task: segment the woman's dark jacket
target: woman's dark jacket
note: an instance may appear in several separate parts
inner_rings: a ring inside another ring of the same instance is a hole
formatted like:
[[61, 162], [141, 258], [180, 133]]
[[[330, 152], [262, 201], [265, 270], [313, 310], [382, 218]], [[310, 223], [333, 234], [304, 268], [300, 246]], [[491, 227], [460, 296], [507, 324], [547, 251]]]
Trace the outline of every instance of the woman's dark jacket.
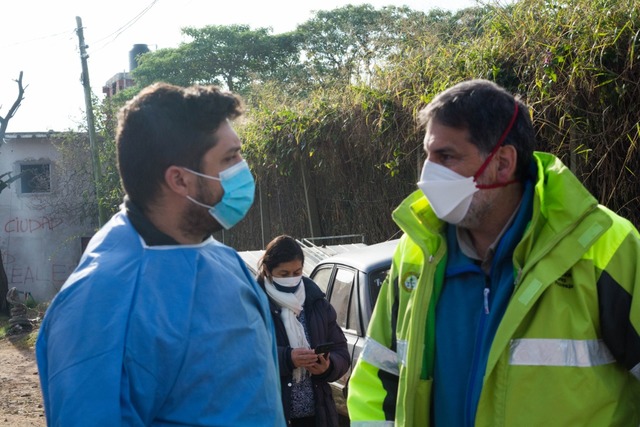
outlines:
[[[345, 336], [336, 321], [336, 313], [334, 309], [326, 299], [321, 289], [309, 278], [303, 276], [303, 283], [305, 287], [305, 300], [303, 307], [305, 313], [306, 325], [310, 340], [309, 345], [313, 348], [317, 345], [325, 342], [344, 343], [340, 347], [330, 352], [330, 365], [326, 372], [321, 375], [312, 375], [312, 381], [314, 386], [316, 426], [338, 426], [338, 414], [329, 383], [337, 380], [346, 373], [350, 365], [350, 359]], [[282, 394], [281, 393], [285, 419], [289, 420], [291, 411], [291, 387], [293, 379], [292, 375], [294, 367], [291, 358], [291, 350], [285, 328], [280, 315], [281, 308], [269, 297], [270, 309], [274, 323], [276, 338]], [[264, 289], [264, 281], [258, 280], [259, 285]]]

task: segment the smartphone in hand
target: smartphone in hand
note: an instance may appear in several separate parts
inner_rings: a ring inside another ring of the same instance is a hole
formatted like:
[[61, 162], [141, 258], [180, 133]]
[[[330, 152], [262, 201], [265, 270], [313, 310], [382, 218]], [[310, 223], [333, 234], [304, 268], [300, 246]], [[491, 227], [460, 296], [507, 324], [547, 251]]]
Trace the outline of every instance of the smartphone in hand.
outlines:
[[316, 354], [324, 354], [328, 353], [333, 350], [339, 346], [339, 344], [332, 342], [326, 342], [328, 343], [323, 343], [316, 346], [314, 350]]

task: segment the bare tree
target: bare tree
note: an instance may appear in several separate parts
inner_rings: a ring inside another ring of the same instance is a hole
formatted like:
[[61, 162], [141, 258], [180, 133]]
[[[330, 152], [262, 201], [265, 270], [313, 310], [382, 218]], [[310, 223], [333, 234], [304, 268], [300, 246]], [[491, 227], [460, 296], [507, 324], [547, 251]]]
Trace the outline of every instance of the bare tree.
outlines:
[[[21, 71], [19, 75], [19, 78], [15, 81], [18, 85], [18, 95], [16, 99], [11, 107], [7, 112], [6, 116], [0, 116], [0, 141], [4, 139], [5, 134], [10, 120], [15, 114], [20, 106], [22, 101], [24, 100], [24, 94], [27, 86], [23, 86], [23, 72]], [[0, 108], [2, 107], [0, 104]]]
[[[26, 86], [23, 86], [23, 72], [21, 71], [17, 80], [15, 80], [18, 85], [18, 95], [5, 116], [0, 116], [0, 142], [3, 141], [10, 119], [15, 115], [23, 100]], [[8, 291], [8, 281], [4, 267], [1, 254], [0, 252], [0, 313], [9, 315], [9, 307], [6, 298]], [[13, 176], [12, 178], [10, 173], [5, 173], [0, 176], [0, 192], [6, 188], [12, 181], [16, 180], [20, 176]], [[9, 178], [4, 179], [5, 175]]]

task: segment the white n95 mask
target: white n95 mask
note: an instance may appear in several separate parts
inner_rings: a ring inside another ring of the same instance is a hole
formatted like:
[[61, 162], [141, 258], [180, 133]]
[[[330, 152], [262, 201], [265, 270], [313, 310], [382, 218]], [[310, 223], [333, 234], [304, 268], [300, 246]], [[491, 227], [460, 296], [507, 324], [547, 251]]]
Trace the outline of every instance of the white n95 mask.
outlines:
[[498, 150], [503, 144], [515, 123], [519, 112], [518, 102], [515, 102], [513, 114], [506, 128], [500, 137], [497, 143], [474, 175], [470, 177], [465, 177], [439, 164], [425, 160], [420, 180], [417, 184], [429, 201], [437, 217], [451, 224], [458, 224], [466, 216], [475, 193], [481, 189], [492, 189], [506, 186], [515, 183], [518, 179], [486, 185], [480, 185], [475, 182], [481, 176]]
[[473, 176], [465, 177], [448, 168], [428, 160], [424, 163], [420, 180], [417, 184], [429, 201], [437, 217], [448, 223], [455, 224], [459, 223], [466, 215], [468, 211], [474, 195], [478, 190]]
[[302, 276], [293, 276], [291, 277], [273, 277], [272, 280], [274, 282], [281, 286], [288, 287], [293, 287], [297, 286], [300, 282], [302, 278]]

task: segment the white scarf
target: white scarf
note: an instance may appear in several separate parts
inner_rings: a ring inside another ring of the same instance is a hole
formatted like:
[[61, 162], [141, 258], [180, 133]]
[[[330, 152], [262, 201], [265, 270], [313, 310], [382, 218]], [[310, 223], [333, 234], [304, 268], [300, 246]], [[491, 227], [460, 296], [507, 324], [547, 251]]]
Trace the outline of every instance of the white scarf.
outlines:
[[[267, 293], [281, 308], [281, 318], [284, 325], [288, 340], [291, 348], [309, 348], [309, 344], [307, 340], [304, 328], [298, 317], [302, 310], [306, 295], [303, 282], [301, 281], [297, 289], [294, 293], [290, 293], [279, 291], [268, 278], [265, 278], [265, 288]], [[294, 382], [300, 382], [304, 377], [306, 373], [306, 369], [302, 368], [294, 368], [293, 375]]]

